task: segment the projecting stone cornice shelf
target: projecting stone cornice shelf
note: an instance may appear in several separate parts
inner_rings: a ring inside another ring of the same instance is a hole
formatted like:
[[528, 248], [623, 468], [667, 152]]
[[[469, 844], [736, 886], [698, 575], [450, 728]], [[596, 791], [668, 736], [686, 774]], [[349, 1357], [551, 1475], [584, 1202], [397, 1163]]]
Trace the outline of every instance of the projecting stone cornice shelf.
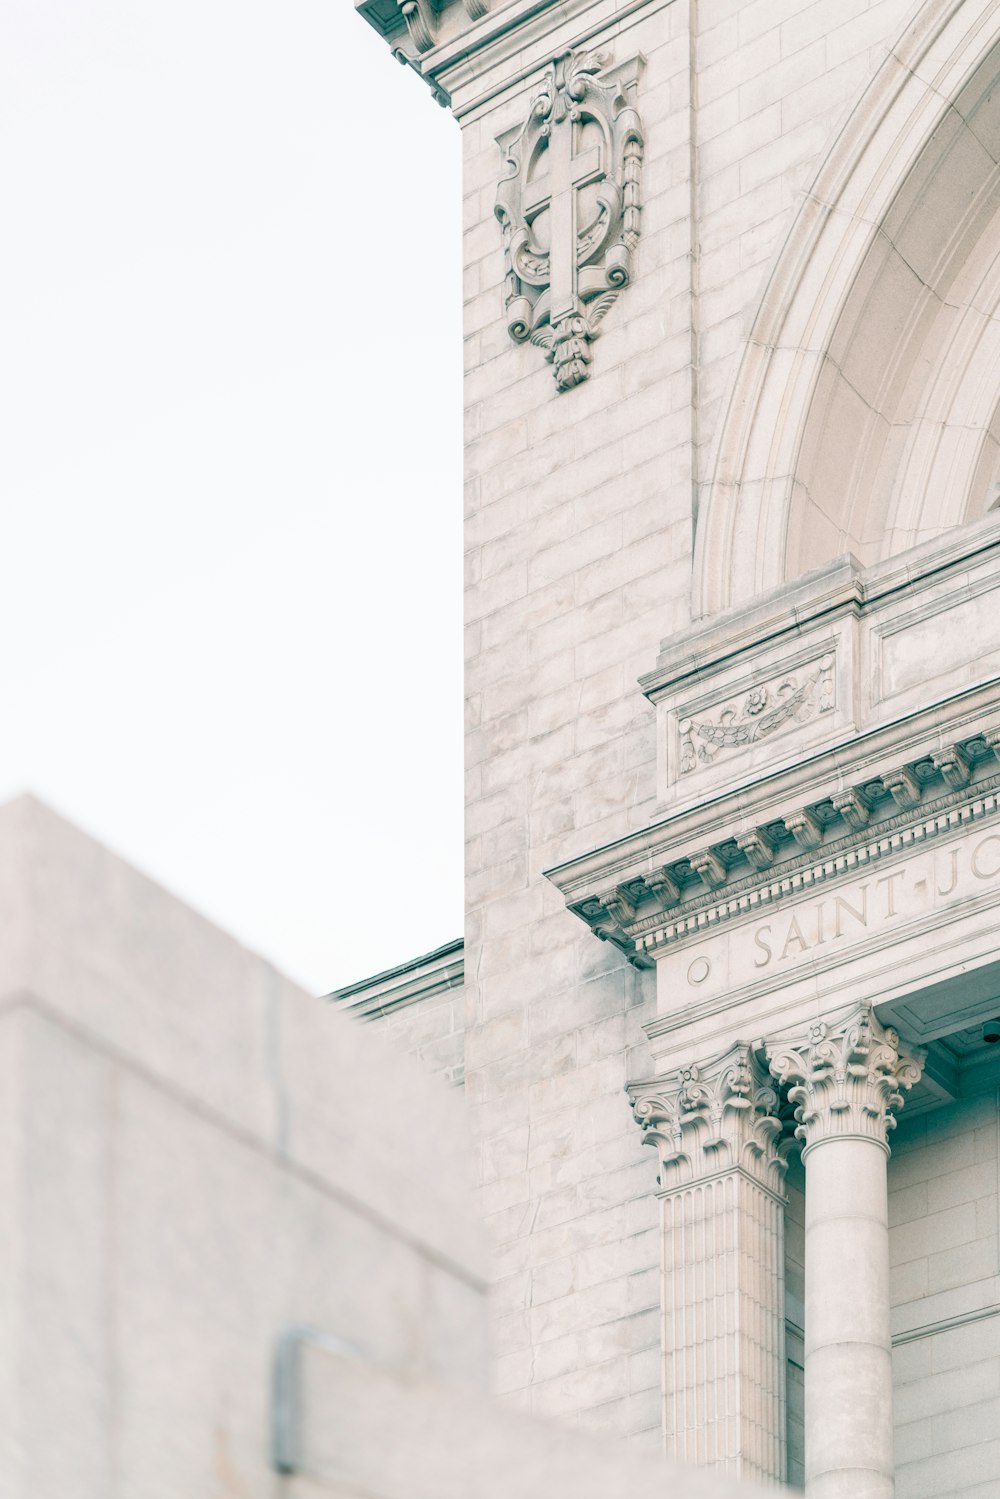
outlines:
[[[711, 820], [711, 841], [699, 839], [706, 817], [679, 817], [545, 872], [565, 896], [568, 907], [602, 940], [613, 942], [636, 967], [652, 967], [654, 952], [821, 885], [857, 876], [873, 865], [972, 825], [1000, 819], [1000, 720], [995, 719], [935, 748], [923, 748], [905, 759], [877, 767], [870, 744], [858, 744], [853, 774], [845, 767], [825, 788], [817, 775], [810, 800], [780, 811], [761, 802], [757, 817], [734, 795]], [[830, 773], [838, 768], [823, 757]]]
[[449, 106], [460, 119], [489, 101], [493, 97], [535, 75], [566, 45], [584, 46], [592, 37], [620, 31], [628, 16], [641, 9], [646, 16], [670, 0], [595, 0], [355, 0], [356, 9], [388, 43], [399, 61], [414, 68], [430, 86], [439, 103]]
[[[1000, 553], [1000, 515], [993, 513], [976, 523], [866, 568], [850, 555], [841, 556], [825, 566], [761, 595], [750, 604], [734, 608], [694, 627], [681, 638], [662, 641], [655, 669], [641, 678], [642, 689], [653, 701], [667, 688], [743, 655], [756, 656], [770, 640], [798, 633], [821, 619], [875, 609], [965, 571], [974, 560], [996, 565]], [[963, 577], [959, 599], [970, 593]]]

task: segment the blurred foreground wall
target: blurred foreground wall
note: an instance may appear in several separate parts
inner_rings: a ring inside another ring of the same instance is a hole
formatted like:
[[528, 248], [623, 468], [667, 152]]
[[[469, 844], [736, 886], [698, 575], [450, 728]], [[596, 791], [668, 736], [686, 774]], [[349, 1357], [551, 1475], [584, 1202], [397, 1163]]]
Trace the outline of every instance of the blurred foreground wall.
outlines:
[[391, 1052], [374, 1033], [297, 990], [269, 966], [27, 796], [0, 809], [0, 1490], [5, 1499], [198, 1499], [367, 1495], [385, 1499], [486, 1499], [493, 1495], [712, 1496], [753, 1492], [707, 1474], [687, 1475], [618, 1447], [537, 1425], [491, 1404], [486, 1336], [486, 1256], [466, 1191], [466, 1126], [460, 1097]]

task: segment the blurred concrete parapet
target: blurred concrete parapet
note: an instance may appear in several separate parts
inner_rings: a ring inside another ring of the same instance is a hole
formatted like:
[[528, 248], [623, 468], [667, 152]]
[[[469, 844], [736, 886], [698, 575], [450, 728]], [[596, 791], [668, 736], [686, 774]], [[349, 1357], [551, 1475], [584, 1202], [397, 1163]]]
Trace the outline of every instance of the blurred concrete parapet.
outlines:
[[660, 1463], [567, 1431], [548, 1430], [490, 1402], [486, 1254], [469, 1187], [467, 1129], [460, 1096], [385, 1045], [374, 1031], [299, 991], [255, 956], [36, 801], [26, 796], [0, 809], [0, 1192], [0, 1494], [11, 1499], [176, 1499], [180, 1496], [378, 1495], [380, 1499], [487, 1499], [495, 1493], [596, 1496], [678, 1493], [712, 1496], [738, 1492], [727, 1481], [698, 1473], [678, 1489]]

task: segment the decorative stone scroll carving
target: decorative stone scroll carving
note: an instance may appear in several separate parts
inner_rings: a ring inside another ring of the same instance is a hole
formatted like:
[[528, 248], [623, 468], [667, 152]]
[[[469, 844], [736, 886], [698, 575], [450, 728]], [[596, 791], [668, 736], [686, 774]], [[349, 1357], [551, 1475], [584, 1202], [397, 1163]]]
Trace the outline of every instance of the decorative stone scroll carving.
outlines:
[[921, 1077], [924, 1053], [902, 1047], [897, 1031], [880, 1025], [870, 1008], [861, 1008], [838, 1022], [815, 1021], [802, 1039], [769, 1041], [767, 1051], [771, 1072], [782, 1085], [789, 1085], [788, 1100], [795, 1105], [796, 1134], [804, 1143], [806, 1151], [819, 1141], [836, 1136], [861, 1136], [875, 1141], [887, 1149], [887, 1132], [896, 1126], [895, 1113], [903, 1104], [902, 1090], [909, 1090]]
[[658, 1149], [661, 1168], [660, 1181], [663, 1188], [684, 1184], [737, 1166], [779, 1196], [787, 1164], [776, 1148], [783, 1130], [777, 1090], [748, 1046], [739, 1043], [713, 1063], [687, 1066], [659, 1081], [628, 1085], [634, 1115], [644, 1132], [644, 1142]]
[[[399, 11], [405, 22], [410, 39], [419, 55], [430, 51], [438, 41], [437, 13], [442, 7], [444, 0], [397, 0]], [[475, 22], [485, 17], [489, 10], [489, 0], [463, 0], [463, 7], [470, 21]], [[402, 62], [411, 61], [398, 49], [394, 49]], [[442, 100], [447, 103], [447, 95], [441, 95]], [[442, 93], [436, 90], [436, 96]]]
[[713, 761], [722, 753], [740, 750], [779, 731], [804, 723], [835, 708], [835, 656], [827, 655], [809, 668], [760, 684], [714, 708], [711, 714], [703, 717], [681, 717], [678, 728], [680, 746], [679, 775], [684, 776]]
[[641, 59], [610, 69], [604, 54], [567, 51], [552, 61], [542, 87], [532, 101], [525, 126], [500, 138], [508, 170], [499, 185], [495, 212], [502, 228], [505, 257], [505, 303], [509, 335], [518, 344], [530, 340], [545, 352], [560, 392], [579, 384], [590, 376], [591, 346], [602, 321], [631, 277], [640, 228], [640, 176], [643, 148], [642, 126], [634, 102]]
[[399, 0], [399, 9], [406, 23], [411, 40], [419, 53], [428, 51], [434, 46], [434, 35], [430, 10], [430, 0]]

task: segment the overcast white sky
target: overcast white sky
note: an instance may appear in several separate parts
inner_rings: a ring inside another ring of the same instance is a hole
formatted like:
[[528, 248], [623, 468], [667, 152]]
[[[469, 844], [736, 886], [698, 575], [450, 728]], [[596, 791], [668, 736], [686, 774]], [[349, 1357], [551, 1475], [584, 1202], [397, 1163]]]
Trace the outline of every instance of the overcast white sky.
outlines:
[[0, 300], [0, 500], [0, 799], [30, 789], [317, 992], [425, 951], [461, 932], [460, 205], [458, 127], [344, 0], [4, 0], [0, 8]]

